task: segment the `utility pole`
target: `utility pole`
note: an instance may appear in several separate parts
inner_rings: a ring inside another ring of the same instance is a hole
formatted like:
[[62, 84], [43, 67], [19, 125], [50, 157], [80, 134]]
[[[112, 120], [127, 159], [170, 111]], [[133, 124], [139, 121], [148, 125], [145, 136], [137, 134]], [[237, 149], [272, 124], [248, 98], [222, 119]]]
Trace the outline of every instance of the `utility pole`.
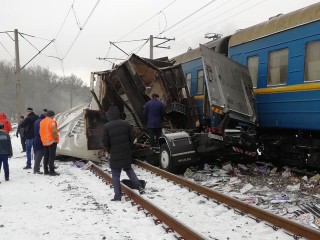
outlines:
[[[171, 39], [164, 37], [153, 37], [153, 35], [150, 35], [150, 40], [149, 38], [150, 44], [150, 59], [153, 59], [153, 48], [155, 47], [159, 48], [163, 48], [170, 49], [170, 46], [166, 47], [162, 46], [159, 46], [169, 41], [175, 40], [175, 38]], [[157, 39], [164, 40], [163, 42], [156, 45], [153, 45], [154, 39]]]
[[150, 59], [153, 59], [153, 35], [150, 35]]
[[70, 83], [70, 107], [72, 110], [72, 89], [71, 80]]
[[16, 65], [16, 94], [17, 108], [19, 115], [19, 116], [24, 115], [23, 112], [24, 106], [22, 98], [21, 89], [20, 69], [20, 64], [19, 51], [18, 34], [18, 30], [16, 29], [14, 30], [15, 40], [15, 47]]

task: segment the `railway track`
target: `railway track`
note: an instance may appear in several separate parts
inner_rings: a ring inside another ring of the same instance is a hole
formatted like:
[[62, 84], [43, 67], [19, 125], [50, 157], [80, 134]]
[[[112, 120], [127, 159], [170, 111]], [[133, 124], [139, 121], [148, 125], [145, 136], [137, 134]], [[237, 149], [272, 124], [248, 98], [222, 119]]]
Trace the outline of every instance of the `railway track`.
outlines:
[[[179, 203], [179, 199], [167, 199], [171, 196], [164, 196], [165, 200], [171, 202], [178, 201], [177, 205], [173, 205], [171, 209], [162, 210], [161, 207], [161, 194], [156, 194], [148, 193], [144, 196], [137, 195], [135, 192], [122, 184], [122, 192], [131, 200], [133, 205], [138, 205], [138, 210], [143, 211], [146, 216], [154, 216], [155, 224], [164, 223], [166, 232], [173, 231], [180, 235], [177, 239], [216, 239], [214, 230], [210, 232], [210, 228], [204, 228], [205, 222], [214, 224], [214, 220], [219, 220], [223, 222], [223, 214], [227, 215], [234, 214], [236, 222], [233, 226], [238, 225], [237, 222], [252, 223], [247, 226], [239, 226], [245, 228], [256, 224], [260, 224], [261, 220], [265, 221], [266, 228], [271, 229], [270, 226], [275, 230], [282, 228], [284, 233], [288, 234], [297, 239], [304, 237], [307, 239], [320, 239], [320, 232], [303, 226], [291, 221], [242, 202], [240, 201], [187, 180], [140, 161], [134, 162], [141, 170], [137, 169], [138, 174], [153, 175], [154, 181], [167, 181], [176, 188], [177, 194], [173, 198], [183, 197], [194, 198], [190, 195], [195, 194], [199, 196], [198, 201], [199, 204], [190, 202], [190, 209], [185, 209], [191, 216], [201, 218], [203, 223], [199, 226], [195, 226], [196, 231], [188, 227], [188, 217], [180, 217], [184, 215], [173, 209], [175, 208], [179, 209]], [[109, 183], [111, 180], [111, 176], [93, 163], [90, 169], [104, 181]], [[200, 209], [196, 210], [197, 215], [190, 210], [197, 207], [195, 205], [204, 205], [208, 211], [207, 216], [200, 213]], [[170, 211], [169, 215], [166, 211]], [[272, 233], [277, 235], [280, 231], [277, 233]], [[252, 231], [258, 231], [253, 229]]]

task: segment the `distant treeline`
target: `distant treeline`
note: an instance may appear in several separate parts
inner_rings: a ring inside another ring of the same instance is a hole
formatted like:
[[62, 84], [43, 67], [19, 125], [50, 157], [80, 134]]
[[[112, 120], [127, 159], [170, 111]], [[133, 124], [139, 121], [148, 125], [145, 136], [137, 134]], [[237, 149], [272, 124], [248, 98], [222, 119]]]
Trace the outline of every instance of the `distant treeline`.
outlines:
[[[25, 109], [31, 106], [36, 114], [40, 114], [44, 108], [55, 110], [56, 113], [61, 112], [86, 102], [89, 102], [91, 98], [91, 94], [88, 88], [81, 79], [72, 74], [72, 75], [64, 78], [59, 76], [45, 68], [39, 66], [31, 67], [22, 70], [20, 75], [22, 96], [25, 104]], [[18, 113], [16, 99], [16, 86], [15, 65], [5, 61], [0, 61], [0, 112], [5, 112], [8, 118], [15, 122]]]

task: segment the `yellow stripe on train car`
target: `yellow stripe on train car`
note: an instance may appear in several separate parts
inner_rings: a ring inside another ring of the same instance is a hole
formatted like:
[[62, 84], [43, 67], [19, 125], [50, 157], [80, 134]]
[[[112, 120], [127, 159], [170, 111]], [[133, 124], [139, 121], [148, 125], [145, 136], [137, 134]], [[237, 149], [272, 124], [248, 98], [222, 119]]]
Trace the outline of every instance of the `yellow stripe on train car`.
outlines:
[[254, 93], [257, 94], [266, 94], [281, 93], [292, 92], [309, 91], [320, 90], [320, 83], [318, 82], [314, 83], [309, 83], [293, 85], [285, 86], [271, 87], [254, 89]]
[[195, 98], [193, 99], [198, 100], [204, 100], [204, 95], [198, 95], [193, 97]]

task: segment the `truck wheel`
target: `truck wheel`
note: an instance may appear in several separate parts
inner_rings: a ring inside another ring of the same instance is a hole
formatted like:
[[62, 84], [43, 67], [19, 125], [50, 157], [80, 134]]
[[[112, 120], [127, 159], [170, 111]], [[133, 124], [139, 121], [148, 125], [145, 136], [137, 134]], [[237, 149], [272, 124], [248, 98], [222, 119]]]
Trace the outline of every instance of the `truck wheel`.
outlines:
[[160, 167], [164, 170], [170, 172], [172, 171], [172, 161], [169, 150], [168, 146], [166, 144], [162, 144], [160, 150]]

